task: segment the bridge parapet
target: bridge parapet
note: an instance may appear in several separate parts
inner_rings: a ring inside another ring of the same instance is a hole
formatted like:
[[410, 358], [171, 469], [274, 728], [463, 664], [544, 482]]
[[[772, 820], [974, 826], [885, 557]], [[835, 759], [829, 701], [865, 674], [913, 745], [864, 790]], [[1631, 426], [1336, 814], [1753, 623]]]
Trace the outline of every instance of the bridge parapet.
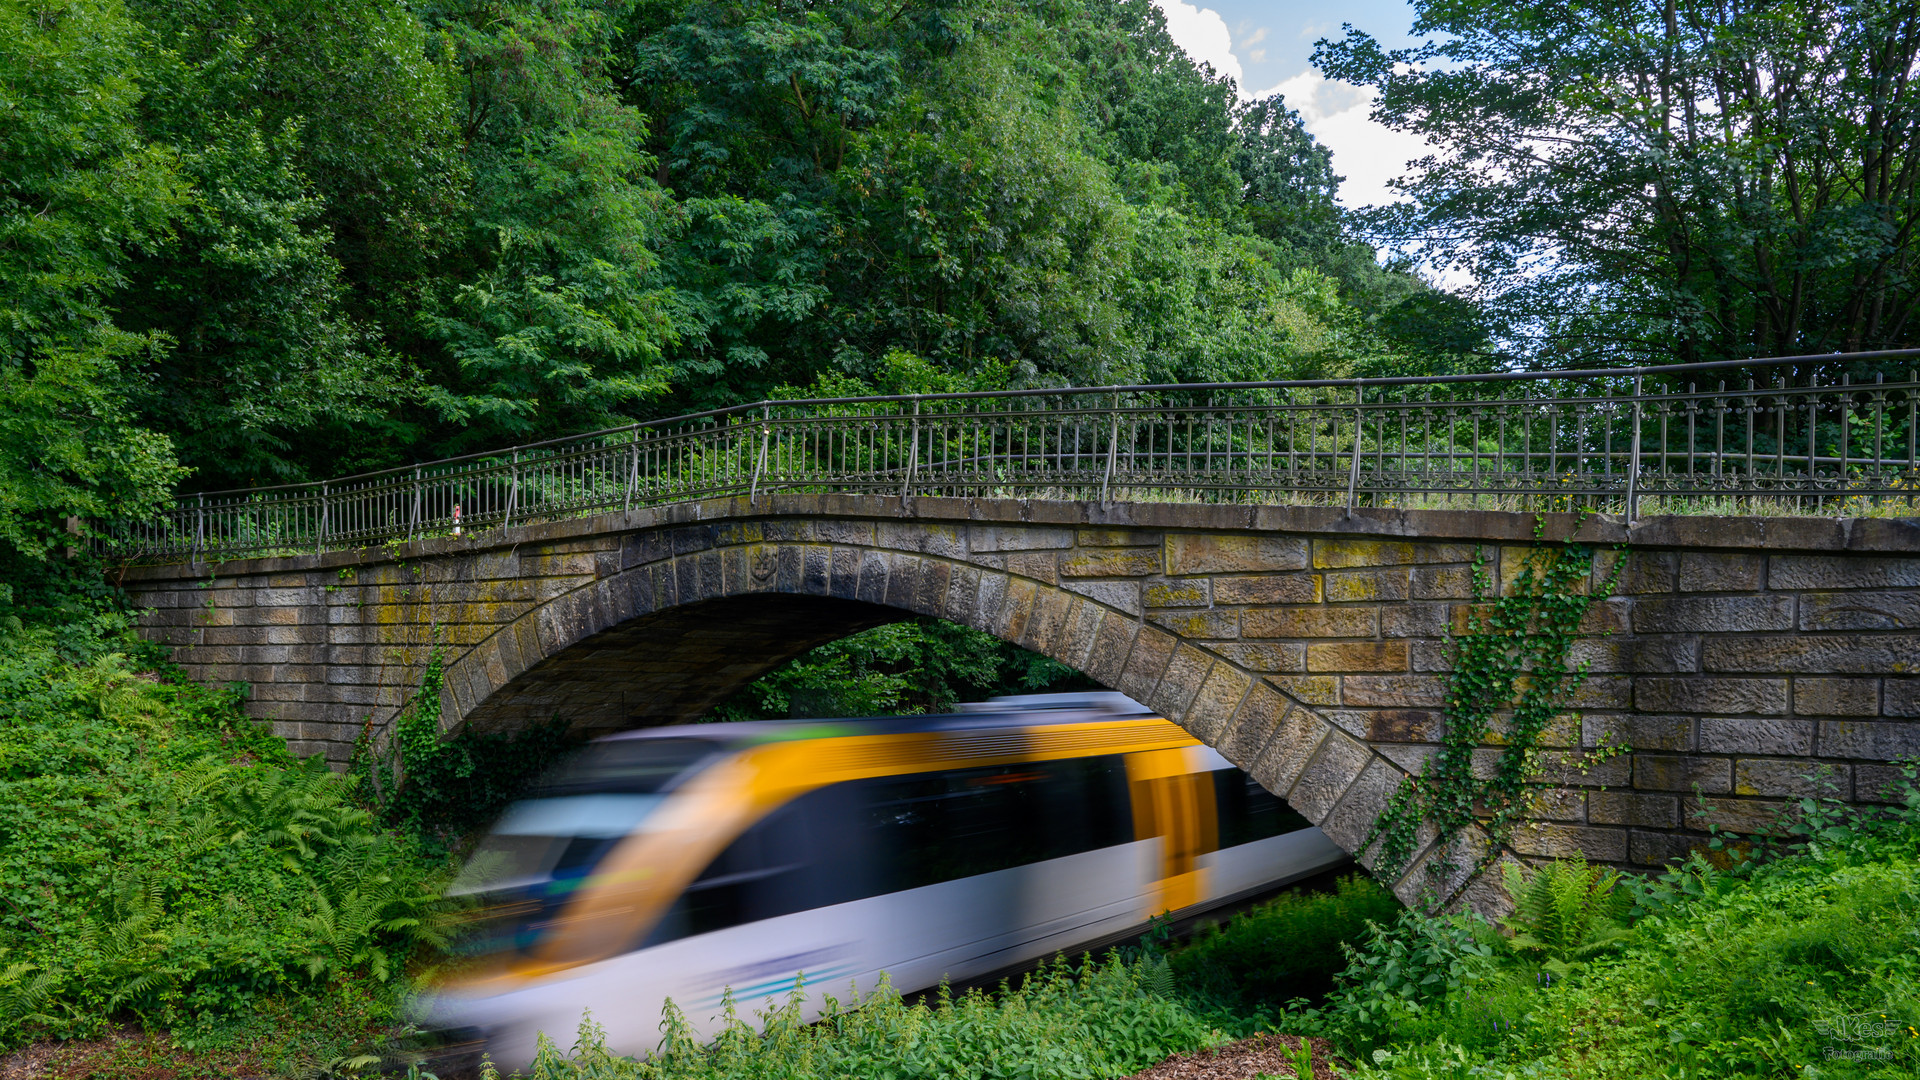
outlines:
[[[563, 714], [583, 733], [692, 719], [756, 676], [813, 645], [877, 623], [922, 613], [973, 626], [1063, 661], [1160, 709], [1287, 798], [1349, 849], [1357, 846], [1398, 779], [1434, 751], [1442, 728], [1448, 630], [1466, 615], [1476, 553], [1502, 588], [1531, 544], [1535, 514], [1329, 508], [777, 494], [682, 504], [351, 551], [224, 563], [130, 568], [124, 584], [150, 611], [143, 624], [198, 680], [252, 682], [251, 709], [301, 748], [343, 762], [356, 734], [388, 724], [417, 683], [435, 632], [447, 650], [445, 722], [503, 727]], [[1664, 517], [1635, 523], [1546, 514], [1546, 537], [1628, 549], [1617, 595], [1592, 606], [1574, 657], [1592, 670], [1570, 715], [1544, 738], [1547, 787], [1512, 848], [1522, 858], [1573, 853], [1629, 867], [1659, 864], [1702, 840], [1705, 822], [1745, 831], [1766, 827], [1784, 802], [1829, 783], [1841, 798], [1870, 802], [1892, 777], [1891, 759], [1920, 752], [1920, 521]], [[1634, 751], [1582, 770], [1582, 752], [1609, 735]]]

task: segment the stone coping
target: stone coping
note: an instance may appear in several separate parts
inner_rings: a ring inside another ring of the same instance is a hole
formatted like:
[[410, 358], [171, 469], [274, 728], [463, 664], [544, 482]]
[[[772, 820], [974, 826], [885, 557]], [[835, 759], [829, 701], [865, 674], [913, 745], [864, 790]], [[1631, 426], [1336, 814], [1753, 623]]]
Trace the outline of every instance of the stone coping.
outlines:
[[156, 581], [277, 571], [313, 570], [463, 554], [657, 527], [760, 518], [816, 517], [893, 520], [993, 522], [1166, 530], [1231, 531], [1512, 543], [1532, 541], [1540, 518], [1546, 540], [1659, 549], [1920, 555], [1920, 518], [1719, 517], [1672, 515], [1645, 518], [1630, 525], [1614, 516], [1543, 513], [1479, 510], [1406, 510], [1334, 507], [1138, 502], [922, 497], [903, 500], [896, 495], [772, 493], [753, 501], [737, 495], [381, 546], [296, 555], [123, 567], [116, 580]]

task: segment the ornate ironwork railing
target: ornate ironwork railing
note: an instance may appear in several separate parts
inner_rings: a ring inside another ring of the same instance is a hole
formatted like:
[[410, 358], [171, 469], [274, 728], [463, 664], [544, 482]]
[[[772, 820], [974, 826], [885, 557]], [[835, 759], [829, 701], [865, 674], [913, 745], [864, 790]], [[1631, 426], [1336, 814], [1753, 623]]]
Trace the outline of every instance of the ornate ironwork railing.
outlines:
[[[155, 519], [116, 527], [108, 548], [116, 557], [160, 561], [359, 546], [719, 496], [794, 491], [1080, 499], [1568, 509], [1581, 506], [1635, 516], [1653, 500], [1662, 511], [1857, 513], [1887, 506], [1910, 513], [1920, 495], [1920, 378], [1884, 374], [1920, 349], [1656, 368], [1245, 384], [1130, 386], [763, 402], [317, 483], [186, 495]], [[1865, 359], [1883, 372], [1870, 382], [1821, 382], [1818, 371]]]

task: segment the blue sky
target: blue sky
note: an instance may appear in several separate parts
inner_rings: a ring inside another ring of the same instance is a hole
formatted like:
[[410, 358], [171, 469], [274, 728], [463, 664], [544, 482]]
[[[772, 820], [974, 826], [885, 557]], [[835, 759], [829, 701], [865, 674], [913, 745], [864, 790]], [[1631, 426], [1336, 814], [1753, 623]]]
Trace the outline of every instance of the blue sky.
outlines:
[[1261, 96], [1278, 90], [1303, 116], [1310, 132], [1333, 151], [1335, 171], [1345, 177], [1340, 201], [1352, 207], [1388, 201], [1393, 197], [1384, 184], [1401, 173], [1407, 160], [1427, 152], [1420, 139], [1385, 129], [1369, 120], [1370, 90], [1325, 80], [1310, 64], [1315, 40], [1341, 37], [1343, 22], [1369, 33], [1389, 47], [1410, 43], [1407, 33], [1414, 18], [1413, 8], [1403, 0], [1346, 0], [1341, 4], [1309, 3], [1298, 0], [1154, 0], [1166, 16], [1174, 38], [1189, 55], [1235, 77], [1244, 96]]

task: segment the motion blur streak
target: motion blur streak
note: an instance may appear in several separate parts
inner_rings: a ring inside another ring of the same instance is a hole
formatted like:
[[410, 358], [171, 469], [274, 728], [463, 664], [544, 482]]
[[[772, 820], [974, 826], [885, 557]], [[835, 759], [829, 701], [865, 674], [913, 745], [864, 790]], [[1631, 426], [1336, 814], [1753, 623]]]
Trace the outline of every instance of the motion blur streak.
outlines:
[[501, 1066], [530, 1061], [542, 1030], [564, 1042], [589, 1008], [615, 1051], [643, 1056], [656, 1045], [663, 1008], [670, 997], [702, 1036], [714, 1033], [729, 990], [746, 1010], [801, 989], [811, 1016], [830, 992], [843, 1000], [874, 991], [884, 973], [900, 991], [965, 979], [1135, 931], [1158, 913], [1190, 913], [1330, 868], [1348, 856], [1278, 799], [1178, 727], [1117, 693], [1001, 698], [949, 716], [699, 725], [631, 732], [598, 741], [515, 804], [494, 828], [454, 887], [477, 903], [463, 940], [471, 963], [422, 1002], [420, 1020], [431, 1027], [475, 1032]]

